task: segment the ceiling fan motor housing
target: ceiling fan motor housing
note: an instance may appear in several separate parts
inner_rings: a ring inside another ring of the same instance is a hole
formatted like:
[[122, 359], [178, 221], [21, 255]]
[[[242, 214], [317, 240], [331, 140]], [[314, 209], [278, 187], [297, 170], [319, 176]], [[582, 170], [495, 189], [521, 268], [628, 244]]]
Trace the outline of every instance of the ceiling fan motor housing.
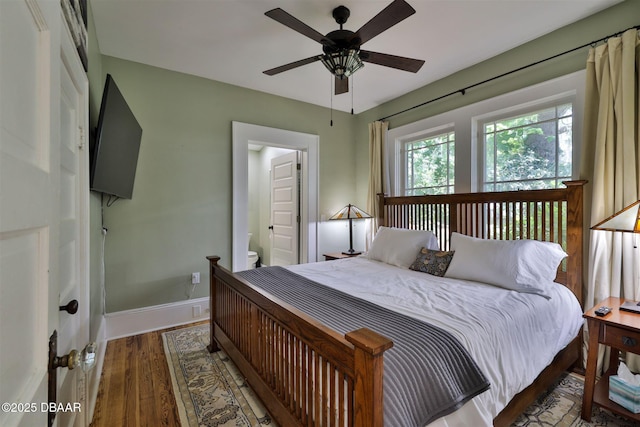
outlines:
[[360, 38], [352, 31], [343, 29], [343, 24], [345, 24], [350, 16], [350, 12], [348, 8], [344, 6], [338, 6], [333, 11], [332, 15], [336, 22], [340, 25], [340, 29], [329, 32], [325, 37], [333, 42], [333, 44], [323, 44], [323, 50], [324, 54], [321, 60], [327, 69], [339, 79], [344, 79], [350, 76], [364, 65], [359, 57], [360, 43]]
[[326, 37], [335, 43], [332, 45], [322, 45], [323, 52], [329, 54], [333, 52], [342, 50], [347, 49], [354, 49], [359, 50], [359, 37], [352, 37], [355, 33], [352, 31], [342, 29], [329, 32]]

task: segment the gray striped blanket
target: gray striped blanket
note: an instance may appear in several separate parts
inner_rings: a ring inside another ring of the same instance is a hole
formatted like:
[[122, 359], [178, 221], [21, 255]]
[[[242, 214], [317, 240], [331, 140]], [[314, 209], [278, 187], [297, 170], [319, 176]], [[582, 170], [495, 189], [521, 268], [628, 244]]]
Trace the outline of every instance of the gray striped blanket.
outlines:
[[366, 326], [394, 341], [394, 347], [385, 352], [383, 381], [385, 426], [423, 426], [456, 410], [469, 400], [489, 388], [489, 383], [469, 354], [456, 338], [442, 329], [315, 282], [281, 267], [266, 267], [236, 273], [241, 277], [311, 316], [341, 334]]

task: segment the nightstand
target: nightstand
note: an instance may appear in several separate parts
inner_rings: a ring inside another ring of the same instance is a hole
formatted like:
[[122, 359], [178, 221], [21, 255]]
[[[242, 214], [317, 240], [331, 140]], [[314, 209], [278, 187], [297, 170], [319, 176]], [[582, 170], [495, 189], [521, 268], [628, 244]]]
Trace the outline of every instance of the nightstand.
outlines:
[[[634, 420], [640, 421], [640, 414], [634, 414], [609, 399], [609, 376], [616, 375], [619, 362], [619, 350], [640, 354], [640, 314], [618, 310], [620, 306], [625, 300], [620, 298], [610, 297], [586, 312], [583, 316], [587, 321], [589, 333], [588, 346], [588, 353], [586, 365], [582, 412], [582, 418], [587, 421], [591, 421], [592, 408], [594, 404]], [[596, 383], [596, 369], [599, 344], [607, 345], [611, 347], [609, 366], [608, 370]], [[600, 317], [595, 314], [595, 310], [602, 306], [611, 307], [612, 311], [607, 315]]]
[[322, 255], [325, 257], [325, 261], [347, 258], [348, 258], [360, 255], [361, 253], [356, 254], [352, 255], [346, 254], [339, 252], [335, 252], [333, 253], [327, 253]]

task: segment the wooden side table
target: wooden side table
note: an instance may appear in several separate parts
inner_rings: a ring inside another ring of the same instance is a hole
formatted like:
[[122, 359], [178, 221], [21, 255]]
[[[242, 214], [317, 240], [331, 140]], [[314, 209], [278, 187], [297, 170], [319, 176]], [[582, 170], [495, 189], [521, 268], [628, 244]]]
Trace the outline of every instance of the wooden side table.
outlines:
[[325, 261], [341, 259], [346, 258], [348, 258], [360, 255], [362, 253], [354, 254], [355, 255], [346, 254], [339, 252], [334, 252], [330, 253], [323, 254], [324, 258], [325, 256]]
[[[582, 418], [587, 421], [591, 421], [592, 408], [594, 404], [634, 420], [640, 421], [640, 414], [633, 413], [609, 399], [609, 376], [616, 375], [619, 362], [619, 350], [640, 354], [640, 314], [618, 310], [620, 306], [625, 300], [620, 298], [610, 297], [586, 312], [583, 316], [587, 321], [589, 333], [588, 346], [588, 353], [586, 365], [582, 412]], [[609, 368], [596, 384], [596, 369], [599, 344], [611, 346]], [[612, 311], [607, 315], [600, 317], [595, 314], [595, 310], [602, 306], [611, 307]]]

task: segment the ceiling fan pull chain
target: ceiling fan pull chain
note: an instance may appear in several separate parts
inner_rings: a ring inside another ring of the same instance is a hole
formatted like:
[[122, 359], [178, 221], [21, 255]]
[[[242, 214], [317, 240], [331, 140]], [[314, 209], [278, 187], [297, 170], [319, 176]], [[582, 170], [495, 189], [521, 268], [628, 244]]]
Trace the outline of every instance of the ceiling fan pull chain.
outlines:
[[333, 92], [334, 94], [333, 85], [334, 80], [333, 75], [330, 80], [330, 125], [332, 128], [333, 124]]
[[355, 76], [352, 76], [351, 79], [351, 115], [355, 114], [354, 113], [354, 107], [353, 109], [354, 101], [355, 83]]

